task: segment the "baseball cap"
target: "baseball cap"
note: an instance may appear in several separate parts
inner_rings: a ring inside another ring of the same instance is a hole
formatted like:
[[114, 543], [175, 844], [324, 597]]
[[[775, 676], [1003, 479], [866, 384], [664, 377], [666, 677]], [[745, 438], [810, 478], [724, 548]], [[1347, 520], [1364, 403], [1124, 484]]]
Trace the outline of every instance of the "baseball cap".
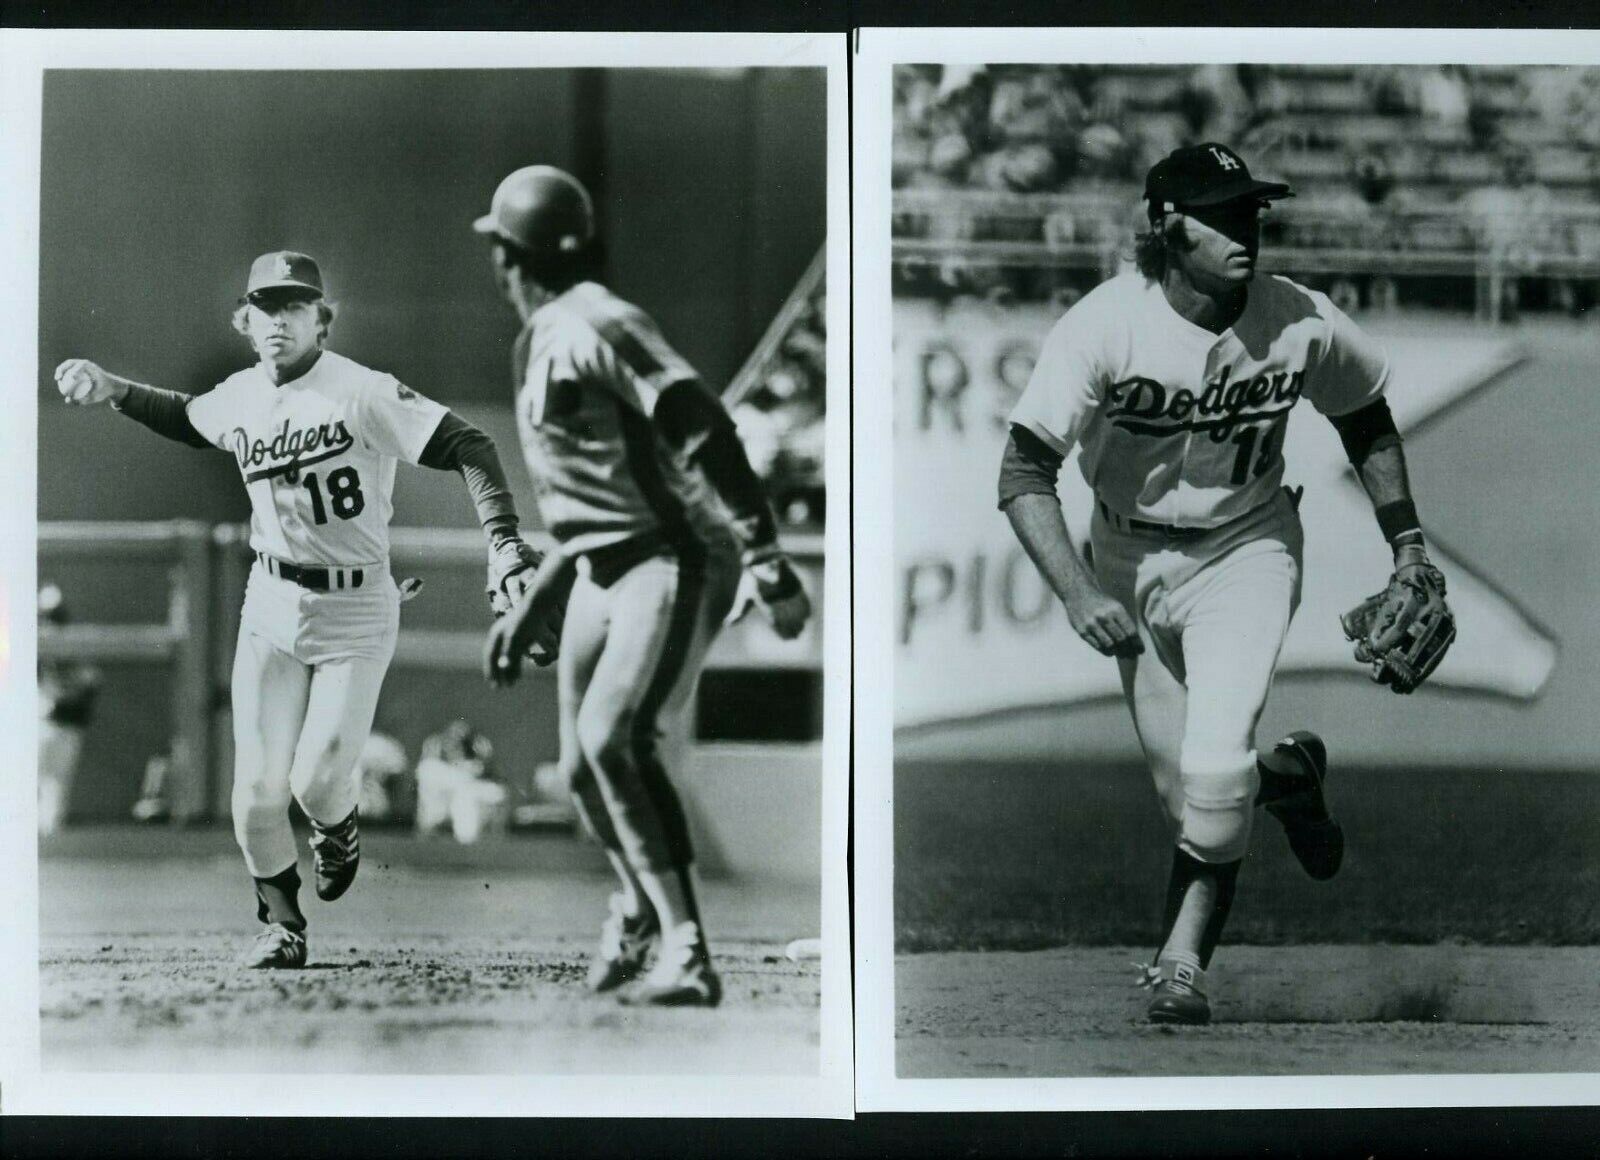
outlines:
[[255, 259], [250, 269], [245, 297], [252, 298], [264, 292], [278, 290], [296, 290], [308, 292], [310, 296], [321, 297], [324, 292], [322, 277], [316, 261], [306, 254], [290, 251], [277, 251], [264, 254]]
[[1253, 179], [1244, 161], [1230, 148], [1214, 141], [1176, 149], [1154, 165], [1147, 175], [1144, 196], [1149, 202], [1152, 215], [1162, 209], [1213, 206], [1244, 198], [1268, 200], [1294, 196], [1288, 184]]

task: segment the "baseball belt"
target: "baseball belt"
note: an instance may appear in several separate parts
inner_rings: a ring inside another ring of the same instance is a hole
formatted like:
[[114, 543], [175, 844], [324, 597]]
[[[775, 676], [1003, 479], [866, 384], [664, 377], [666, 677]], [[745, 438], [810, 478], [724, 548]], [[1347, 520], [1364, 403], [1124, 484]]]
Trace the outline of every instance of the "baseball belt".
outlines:
[[1096, 498], [1102, 516], [1114, 527], [1124, 530], [1158, 534], [1177, 539], [1192, 539], [1201, 537], [1216, 529], [1204, 527], [1186, 527], [1152, 522], [1123, 516], [1111, 510], [1105, 502]]
[[256, 557], [265, 570], [272, 575], [310, 590], [320, 591], [358, 589], [363, 585], [364, 570], [360, 568], [303, 567], [257, 552]]

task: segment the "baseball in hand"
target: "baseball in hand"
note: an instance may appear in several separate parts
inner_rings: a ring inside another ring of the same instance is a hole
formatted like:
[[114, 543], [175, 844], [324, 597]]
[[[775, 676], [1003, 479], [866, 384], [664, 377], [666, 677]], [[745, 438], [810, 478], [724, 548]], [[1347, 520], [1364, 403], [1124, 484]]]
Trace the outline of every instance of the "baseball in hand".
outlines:
[[86, 359], [69, 359], [60, 364], [55, 370], [55, 380], [63, 399], [69, 404], [92, 405], [111, 400], [115, 394], [114, 379], [95, 363]]

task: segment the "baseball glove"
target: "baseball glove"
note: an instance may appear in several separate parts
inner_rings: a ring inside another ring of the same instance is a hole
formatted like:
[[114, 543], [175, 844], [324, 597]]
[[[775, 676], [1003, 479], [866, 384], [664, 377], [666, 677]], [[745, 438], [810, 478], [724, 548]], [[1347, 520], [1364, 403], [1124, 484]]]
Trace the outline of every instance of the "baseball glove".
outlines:
[[486, 590], [491, 610], [496, 617], [505, 615], [514, 605], [543, 559], [543, 554], [516, 535], [501, 536], [490, 544], [488, 556], [488, 574]]
[[577, 574], [575, 561], [558, 551], [546, 557], [537, 569], [526, 576], [526, 586], [506, 613], [496, 618], [485, 641], [483, 668], [485, 677], [493, 684], [503, 687], [516, 683], [525, 657], [542, 668], [558, 659], [567, 606]]
[[1354, 643], [1355, 660], [1371, 666], [1371, 678], [1398, 694], [1410, 694], [1433, 673], [1456, 637], [1456, 620], [1447, 603], [1444, 575], [1428, 562], [1406, 564], [1398, 568], [1383, 591], [1371, 596], [1340, 618], [1345, 636]]

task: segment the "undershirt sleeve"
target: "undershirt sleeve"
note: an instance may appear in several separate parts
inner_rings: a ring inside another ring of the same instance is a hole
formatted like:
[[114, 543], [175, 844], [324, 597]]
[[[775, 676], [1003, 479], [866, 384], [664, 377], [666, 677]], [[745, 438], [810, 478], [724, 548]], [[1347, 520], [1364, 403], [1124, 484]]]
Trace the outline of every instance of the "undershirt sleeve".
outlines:
[[111, 404], [114, 409], [164, 437], [198, 448], [210, 448], [214, 445], [192, 423], [188, 414], [188, 406], [194, 397], [185, 393], [133, 383], [124, 398]]
[[486, 527], [492, 523], [517, 525], [517, 516], [512, 495], [493, 440], [482, 431], [450, 411], [446, 411], [417, 459], [418, 465], [439, 470], [458, 471], [463, 477], [482, 524]]
[[652, 421], [664, 442], [688, 462], [698, 467], [732, 517], [734, 530], [748, 558], [776, 550], [777, 526], [760, 479], [751, 467], [735, 426], [719, 400], [697, 381], [685, 380], [671, 384], [658, 396]]
[[1401, 440], [1387, 401], [1380, 397], [1374, 401], [1348, 414], [1330, 417], [1330, 421], [1338, 433], [1350, 462], [1359, 469], [1374, 451]]
[[1003, 510], [1010, 501], [1023, 494], [1043, 494], [1056, 498], [1057, 484], [1064, 457], [1027, 428], [1019, 424], [1013, 424], [1002, 458], [999, 479], [999, 507]]

